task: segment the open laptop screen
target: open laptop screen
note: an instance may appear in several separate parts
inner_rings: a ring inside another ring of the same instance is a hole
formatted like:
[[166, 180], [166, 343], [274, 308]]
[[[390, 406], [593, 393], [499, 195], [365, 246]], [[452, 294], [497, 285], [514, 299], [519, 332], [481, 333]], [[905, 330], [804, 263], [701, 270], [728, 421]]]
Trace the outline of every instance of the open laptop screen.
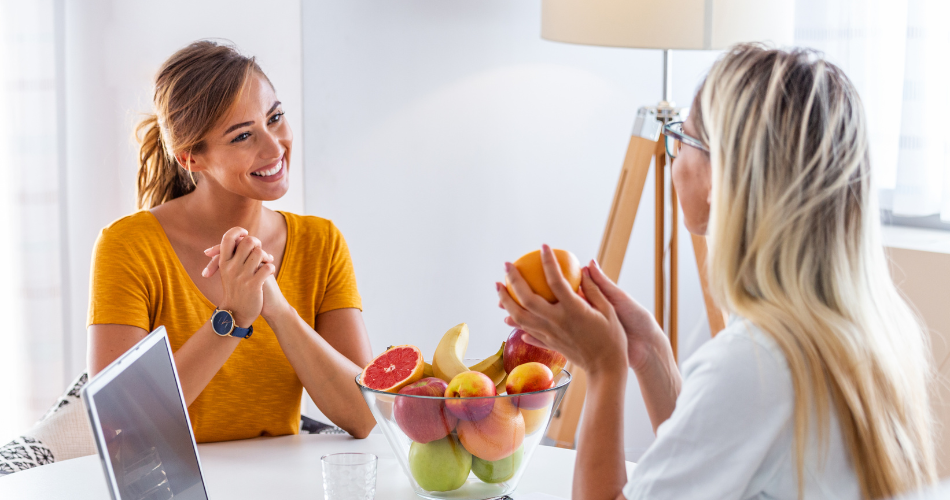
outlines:
[[192, 434], [179, 389], [167, 337], [162, 329], [151, 334], [135, 348], [105, 370], [90, 383], [86, 394], [103, 464], [112, 475], [110, 487], [117, 500], [164, 500], [168, 499], [203, 500], [207, 499]]

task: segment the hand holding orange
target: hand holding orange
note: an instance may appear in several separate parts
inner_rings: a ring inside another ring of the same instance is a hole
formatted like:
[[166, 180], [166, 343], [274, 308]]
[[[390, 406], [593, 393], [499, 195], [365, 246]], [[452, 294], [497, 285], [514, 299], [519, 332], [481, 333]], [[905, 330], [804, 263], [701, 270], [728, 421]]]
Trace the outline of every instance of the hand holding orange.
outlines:
[[[512, 264], [519, 272], [531, 289], [550, 303], [558, 302], [548, 283], [543, 267], [540, 250], [536, 250], [523, 255]], [[581, 281], [581, 267], [575, 255], [567, 250], [553, 249], [556, 258], [562, 274], [574, 292], [578, 291]], [[523, 305], [517, 296], [511, 283], [506, 276], [506, 284], [508, 292], [518, 305]]]

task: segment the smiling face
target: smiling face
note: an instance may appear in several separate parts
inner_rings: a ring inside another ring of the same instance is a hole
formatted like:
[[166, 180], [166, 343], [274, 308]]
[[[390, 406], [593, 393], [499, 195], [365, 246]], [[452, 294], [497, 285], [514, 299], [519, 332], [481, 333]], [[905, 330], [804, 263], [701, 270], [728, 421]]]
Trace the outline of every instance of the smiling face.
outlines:
[[[683, 144], [672, 164], [672, 180], [675, 187], [684, 216], [684, 224], [691, 233], [699, 235], [705, 235], [709, 219], [711, 192], [711, 166], [708, 154], [699, 149]], [[698, 137], [696, 128], [692, 120], [695, 115], [691, 115], [683, 125], [683, 132], [693, 137]]]
[[284, 117], [282, 108], [271, 85], [263, 76], [252, 72], [244, 89], [238, 96], [229, 113], [209, 131], [203, 142], [204, 146], [201, 151], [190, 156], [184, 155], [178, 159], [183, 164], [190, 164], [192, 170], [201, 174], [199, 185], [206, 182], [208, 187], [217, 188], [254, 200], [271, 201], [282, 197], [289, 188], [288, 172], [294, 135]]

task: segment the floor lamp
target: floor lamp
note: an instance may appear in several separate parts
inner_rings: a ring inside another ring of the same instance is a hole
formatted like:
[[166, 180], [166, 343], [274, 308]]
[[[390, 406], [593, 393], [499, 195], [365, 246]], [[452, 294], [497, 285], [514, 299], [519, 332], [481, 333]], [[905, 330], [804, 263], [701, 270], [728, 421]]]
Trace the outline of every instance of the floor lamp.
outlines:
[[[610, 279], [618, 280], [650, 165], [655, 164], [655, 315], [669, 337], [675, 354], [678, 347], [678, 309], [677, 290], [678, 268], [678, 202], [668, 174], [670, 166], [665, 151], [662, 129], [665, 124], [683, 119], [689, 110], [676, 107], [672, 100], [672, 50], [719, 50], [740, 42], [765, 41], [782, 46], [792, 41], [793, 2], [784, 0], [542, 0], [542, 39], [567, 43], [616, 47], [659, 49], [663, 51], [663, 100], [655, 106], [642, 107], [638, 111], [598, 255], [598, 261]], [[548, 429], [547, 436], [559, 447], [572, 448], [586, 393], [586, 374], [573, 366], [574, 379]], [[710, 331], [714, 335], [725, 326], [725, 316], [709, 297], [705, 274], [706, 238], [691, 235]]]

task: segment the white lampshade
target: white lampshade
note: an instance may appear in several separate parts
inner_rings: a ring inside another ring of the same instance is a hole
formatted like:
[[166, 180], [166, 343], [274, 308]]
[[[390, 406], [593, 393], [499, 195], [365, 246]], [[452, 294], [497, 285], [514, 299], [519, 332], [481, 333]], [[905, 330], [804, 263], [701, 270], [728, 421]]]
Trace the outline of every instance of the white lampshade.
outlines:
[[617, 47], [691, 50], [706, 49], [724, 49], [736, 43], [759, 41], [781, 46], [791, 44], [793, 37], [794, 2], [790, 0], [542, 0], [542, 38], [560, 42]]

